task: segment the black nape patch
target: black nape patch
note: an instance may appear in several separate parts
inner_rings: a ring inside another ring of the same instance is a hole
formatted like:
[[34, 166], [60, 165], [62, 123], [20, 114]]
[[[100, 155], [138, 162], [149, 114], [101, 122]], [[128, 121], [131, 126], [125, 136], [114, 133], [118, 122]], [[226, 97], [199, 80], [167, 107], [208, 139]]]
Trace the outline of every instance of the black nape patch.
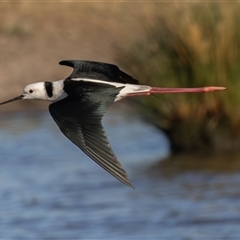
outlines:
[[53, 95], [53, 86], [52, 82], [45, 82], [45, 87], [48, 97], [52, 97]]

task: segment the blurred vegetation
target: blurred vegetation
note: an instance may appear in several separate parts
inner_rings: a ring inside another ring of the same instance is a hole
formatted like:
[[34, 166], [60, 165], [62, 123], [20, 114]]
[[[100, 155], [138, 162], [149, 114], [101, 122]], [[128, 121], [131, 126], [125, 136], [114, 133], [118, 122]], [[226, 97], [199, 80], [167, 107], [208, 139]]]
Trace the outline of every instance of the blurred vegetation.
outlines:
[[165, 87], [198, 87], [210, 85], [227, 86], [227, 91], [221, 92], [190, 94], [173, 94], [159, 95], [159, 99], [153, 96], [138, 98], [144, 118], [165, 132], [170, 140], [173, 153], [201, 150], [212, 150], [217, 151], [221, 150], [238, 149], [240, 145], [240, 96], [239, 92], [240, 86], [240, 13], [240, 3], [209, 3], [198, 2], [185, 4], [177, 3], [166, 4], [156, 5], [152, 21], [142, 22], [145, 29], [146, 37], [135, 40], [128, 49], [117, 49], [117, 62], [126, 70], [139, 80], [141, 84]]

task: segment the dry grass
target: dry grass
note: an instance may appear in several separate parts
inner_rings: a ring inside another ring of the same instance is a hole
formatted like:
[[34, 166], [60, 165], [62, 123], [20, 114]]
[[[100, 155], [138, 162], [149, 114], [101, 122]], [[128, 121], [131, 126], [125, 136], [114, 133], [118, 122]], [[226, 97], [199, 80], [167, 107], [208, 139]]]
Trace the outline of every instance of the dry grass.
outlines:
[[195, 94], [169, 95], [161, 96], [161, 102], [152, 97], [141, 101], [143, 111], [153, 124], [164, 130], [171, 140], [173, 151], [195, 150], [199, 148], [225, 149], [240, 146], [240, 96], [238, 92], [240, 85], [239, 77], [240, 73], [240, 32], [239, 28], [240, 20], [239, 12], [240, 8], [240, 3], [204, 3], [196, 2], [187, 4], [177, 3], [165, 4], [161, 11], [156, 8], [151, 25], [144, 25], [148, 37], [141, 40], [136, 40], [134, 44], [117, 59], [132, 73], [141, 77], [143, 83], [150, 85], [177, 87], [187, 87], [213, 85], [226, 86], [228, 90], [224, 92], [205, 94]]

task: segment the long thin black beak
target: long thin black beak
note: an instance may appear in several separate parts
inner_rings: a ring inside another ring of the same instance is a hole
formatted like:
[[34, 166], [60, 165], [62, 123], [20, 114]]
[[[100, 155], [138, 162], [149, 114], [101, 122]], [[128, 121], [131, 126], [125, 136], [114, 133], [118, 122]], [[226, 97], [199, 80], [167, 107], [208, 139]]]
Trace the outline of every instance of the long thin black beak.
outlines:
[[0, 103], [0, 105], [1, 105], [15, 101], [23, 99], [24, 95], [20, 95], [20, 96], [14, 98], [4, 102]]

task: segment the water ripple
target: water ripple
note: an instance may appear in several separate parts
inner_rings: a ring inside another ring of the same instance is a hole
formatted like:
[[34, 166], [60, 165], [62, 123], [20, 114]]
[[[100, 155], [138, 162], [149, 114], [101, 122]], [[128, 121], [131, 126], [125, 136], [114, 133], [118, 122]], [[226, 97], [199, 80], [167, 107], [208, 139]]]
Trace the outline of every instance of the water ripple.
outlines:
[[123, 114], [117, 114], [111, 111], [103, 121], [114, 150], [127, 171], [136, 189], [132, 190], [120, 183], [100, 168], [62, 135], [50, 117], [48, 113], [26, 115], [17, 114], [9, 116], [2, 116], [0, 120], [0, 137], [1, 141], [0, 150], [0, 237], [6, 239], [85, 239], [89, 238], [106, 239], [196, 239], [223, 238], [227, 239], [240, 237], [239, 225], [240, 221], [239, 183], [240, 179], [240, 174], [236, 173], [232, 174], [194, 173], [188, 172], [168, 178], [160, 174], [156, 176], [148, 171], [149, 167], [160, 158], [168, 154], [169, 148], [166, 138], [152, 127], [135, 118], [129, 118]]

